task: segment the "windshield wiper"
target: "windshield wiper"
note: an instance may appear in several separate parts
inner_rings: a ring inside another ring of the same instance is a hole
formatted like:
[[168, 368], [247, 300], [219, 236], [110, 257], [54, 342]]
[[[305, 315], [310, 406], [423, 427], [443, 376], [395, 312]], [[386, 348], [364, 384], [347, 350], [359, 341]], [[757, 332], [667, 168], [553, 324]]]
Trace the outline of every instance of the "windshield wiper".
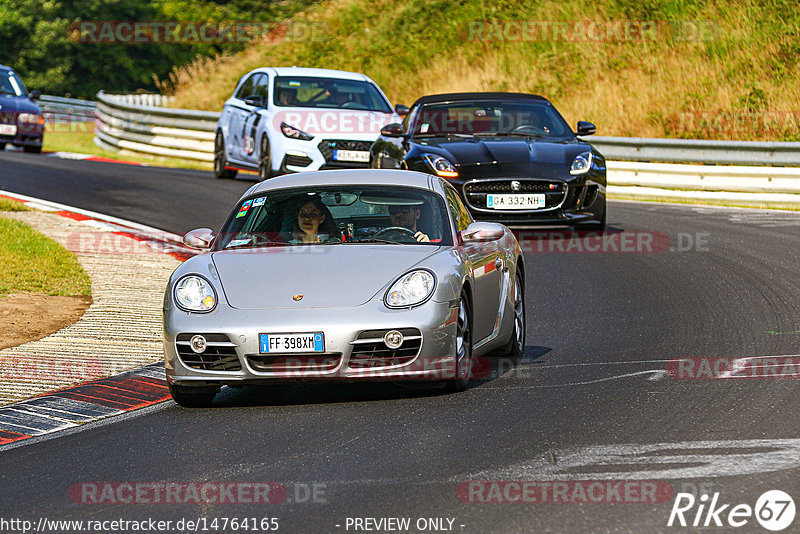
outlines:
[[543, 134], [534, 133], [530, 132], [479, 132], [474, 135], [481, 136], [492, 136], [496, 137], [513, 136], [534, 137], [539, 138], [543, 138], [548, 137]]
[[378, 238], [371, 237], [369, 238], [364, 238], [357, 241], [350, 241], [345, 243], [374, 243], [395, 244], [405, 244], [407, 243], [390, 240]]
[[442, 137], [453, 137], [470, 139], [474, 137], [474, 134], [469, 134], [446, 132], [440, 132], [442, 133], [419, 134], [415, 134], [413, 138], [419, 138]]
[[248, 242], [232, 245], [226, 245], [223, 250], [230, 250], [242, 248], [253, 248], [275, 246], [285, 246], [288, 244], [286, 242], [278, 241], [263, 241], [253, 242], [252, 240]]

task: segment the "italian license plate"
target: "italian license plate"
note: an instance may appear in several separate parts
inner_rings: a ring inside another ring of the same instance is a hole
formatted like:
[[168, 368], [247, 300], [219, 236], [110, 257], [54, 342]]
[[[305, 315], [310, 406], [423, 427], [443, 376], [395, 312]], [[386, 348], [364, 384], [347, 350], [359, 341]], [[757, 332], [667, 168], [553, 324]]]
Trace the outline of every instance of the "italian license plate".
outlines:
[[491, 209], [504, 209], [508, 210], [519, 209], [539, 209], [545, 207], [545, 194], [487, 194], [487, 207]]
[[324, 336], [322, 332], [315, 332], [311, 333], [296, 333], [262, 334], [259, 335], [260, 347], [260, 353], [297, 353], [324, 352]]
[[333, 151], [333, 159], [336, 161], [365, 162], [369, 162], [369, 152], [367, 151], [339, 150], [337, 149]]
[[0, 124], [0, 135], [16, 135], [17, 131], [17, 127], [16, 125], [4, 124]]

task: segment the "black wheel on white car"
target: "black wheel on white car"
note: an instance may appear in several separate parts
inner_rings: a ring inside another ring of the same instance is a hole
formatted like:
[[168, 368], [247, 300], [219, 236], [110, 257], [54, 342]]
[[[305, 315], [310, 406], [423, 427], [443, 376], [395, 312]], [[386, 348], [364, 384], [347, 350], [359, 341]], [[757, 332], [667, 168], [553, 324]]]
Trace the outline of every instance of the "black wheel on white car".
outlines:
[[498, 351], [501, 355], [507, 355], [516, 360], [522, 358], [524, 354], [526, 330], [525, 308], [524, 287], [524, 279], [519, 268], [517, 268], [514, 283], [513, 331], [508, 343], [503, 348]]
[[224, 137], [222, 131], [218, 131], [215, 138], [214, 159], [214, 173], [216, 178], [221, 179], [230, 179], [235, 178], [237, 171], [226, 168], [227, 164]]
[[41, 153], [43, 147], [39, 146], [24, 146], [23, 149], [25, 153]]
[[473, 367], [473, 350], [471, 322], [472, 318], [470, 304], [465, 292], [462, 291], [459, 303], [457, 319], [455, 362], [455, 376], [447, 382], [447, 390], [454, 392], [459, 392], [466, 389], [472, 377]]
[[213, 399], [220, 390], [219, 386], [196, 387], [182, 386], [170, 384], [169, 391], [173, 399], [178, 405], [189, 408], [209, 407], [212, 403]]
[[269, 140], [266, 134], [262, 136], [259, 157], [259, 172], [258, 170], [259, 181], [263, 181], [272, 177], [273, 173], [271, 163], [271, 156]]

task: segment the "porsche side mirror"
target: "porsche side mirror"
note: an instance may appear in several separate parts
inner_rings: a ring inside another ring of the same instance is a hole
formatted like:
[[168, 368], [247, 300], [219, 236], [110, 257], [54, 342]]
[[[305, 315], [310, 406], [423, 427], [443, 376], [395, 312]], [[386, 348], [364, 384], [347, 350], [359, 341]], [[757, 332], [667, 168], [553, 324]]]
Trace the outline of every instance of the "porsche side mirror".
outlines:
[[38, 100], [41, 96], [42, 94], [40, 90], [33, 90], [28, 94], [29, 99], [34, 100]]
[[587, 136], [596, 133], [596, 129], [595, 125], [589, 122], [585, 121], [577, 121], [577, 136]]
[[392, 123], [383, 127], [380, 132], [382, 136], [389, 137], [401, 137], [404, 135], [402, 125], [399, 123]]
[[399, 116], [403, 117], [409, 113], [409, 107], [401, 104], [396, 104], [395, 107], [395, 111]]
[[503, 237], [505, 233], [504, 227], [498, 223], [486, 222], [472, 222], [466, 229], [461, 231], [461, 236], [465, 243], [471, 243], [495, 241]]
[[183, 238], [183, 243], [190, 247], [198, 249], [208, 249], [215, 236], [213, 230], [206, 228], [199, 228], [186, 233]]
[[245, 103], [251, 106], [263, 108], [265, 106], [264, 99], [261, 95], [251, 95], [244, 98]]

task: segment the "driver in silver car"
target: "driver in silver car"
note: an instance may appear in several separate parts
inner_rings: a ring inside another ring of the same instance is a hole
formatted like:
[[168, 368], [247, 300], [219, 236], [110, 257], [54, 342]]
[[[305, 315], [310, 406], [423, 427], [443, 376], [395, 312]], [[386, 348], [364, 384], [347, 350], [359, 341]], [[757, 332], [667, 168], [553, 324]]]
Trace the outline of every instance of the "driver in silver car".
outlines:
[[429, 236], [417, 229], [417, 222], [421, 215], [421, 206], [403, 205], [389, 205], [388, 210], [392, 226], [394, 226], [406, 228], [414, 232], [414, 238], [419, 242], [430, 242]]

